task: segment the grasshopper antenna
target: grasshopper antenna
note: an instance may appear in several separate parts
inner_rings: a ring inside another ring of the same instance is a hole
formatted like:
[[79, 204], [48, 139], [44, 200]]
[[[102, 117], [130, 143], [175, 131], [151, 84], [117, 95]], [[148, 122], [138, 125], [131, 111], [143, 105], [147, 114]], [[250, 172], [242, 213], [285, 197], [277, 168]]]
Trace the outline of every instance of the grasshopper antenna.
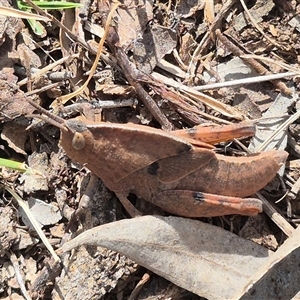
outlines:
[[45, 121], [65, 131], [68, 129], [66, 128], [68, 127], [64, 126], [65, 120], [62, 118], [53, 114], [39, 105], [33, 101], [29, 99], [26, 100], [42, 114], [44, 114], [44, 116], [40, 115], [30, 115], [30, 117], [34, 117]]

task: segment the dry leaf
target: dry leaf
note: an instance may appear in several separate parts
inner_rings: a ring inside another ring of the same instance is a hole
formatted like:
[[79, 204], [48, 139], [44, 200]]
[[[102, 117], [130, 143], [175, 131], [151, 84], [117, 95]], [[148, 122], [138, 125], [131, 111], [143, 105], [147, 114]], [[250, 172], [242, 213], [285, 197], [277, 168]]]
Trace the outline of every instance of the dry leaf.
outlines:
[[133, 7], [131, 0], [127, 0], [122, 3], [127, 6], [131, 9], [118, 9], [117, 25], [118, 29], [117, 29], [120, 40], [120, 45], [126, 49], [131, 43], [143, 35], [146, 25], [149, 21], [153, 19], [153, 1], [143, 1], [139, 0], [135, 2]]
[[106, 247], [127, 256], [141, 265], [174, 283], [201, 296], [211, 299], [232, 299], [232, 295], [238, 287], [244, 284], [257, 268], [267, 260], [271, 252], [264, 248], [220, 228], [199, 221], [175, 217], [144, 216], [133, 219], [122, 220], [96, 227], [85, 232], [62, 246], [57, 252], [65, 252], [81, 245], [94, 245]]
[[237, 110], [233, 107], [225, 104], [201, 92], [200, 92], [193, 88], [179, 83], [172, 79], [155, 72], [154, 72], [150, 75], [154, 78], [159, 82], [176, 88], [181, 90], [182, 95], [186, 95], [191, 99], [201, 102], [222, 114], [231, 118], [237, 119], [240, 120], [244, 120], [245, 116], [243, 115]]
[[187, 1], [178, 1], [177, 3], [176, 12], [178, 15], [182, 15], [182, 17], [187, 18], [193, 15], [198, 11], [203, 9], [205, 5], [205, 1], [201, 0], [191, 0]]
[[253, 217], [249, 217], [242, 229], [239, 232], [239, 236], [248, 240], [251, 240], [256, 243], [274, 251], [278, 248], [278, 243], [274, 235], [268, 226], [267, 222], [266, 221], [266, 215], [262, 214], [258, 214], [258, 215]]
[[20, 125], [16, 123], [12, 122], [6, 122], [3, 127], [3, 130], [1, 134], [1, 138], [7, 142], [9, 147], [11, 148], [15, 151], [25, 156], [27, 155], [27, 154], [24, 149], [26, 140], [27, 140], [28, 135], [26, 131], [26, 126]]
[[177, 41], [176, 31], [164, 27], [159, 25], [154, 25], [143, 33], [143, 37], [135, 41], [134, 45], [133, 54], [134, 60], [136, 64], [138, 69], [148, 74], [150, 74], [157, 64], [164, 56], [172, 51], [176, 47]]
[[[14, 68], [5, 68], [1, 69], [2, 60], [6, 59], [1, 57], [0, 64], [0, 119], [6, 121], [10, 121], [15, 118], [23, 114], [31, 114], [34, 109], [27, 101], [23, 91], [20, 90], [17, 84], [18, 77], [14, 75]], [[24, 135], [21, 129], [20, 131]]]
[[299, 268], [300, 252], [299, 242], [300, 232], [300, 227], [298, 227], [290, 238], [273, 254], [269, 258], [251, 277], [245, 285], [241, 284], [239, 290], [233, 297], [235, 299], [239, 299], [243, 300], [250, 299], [290, 299], [298, 293], [300, 284]]

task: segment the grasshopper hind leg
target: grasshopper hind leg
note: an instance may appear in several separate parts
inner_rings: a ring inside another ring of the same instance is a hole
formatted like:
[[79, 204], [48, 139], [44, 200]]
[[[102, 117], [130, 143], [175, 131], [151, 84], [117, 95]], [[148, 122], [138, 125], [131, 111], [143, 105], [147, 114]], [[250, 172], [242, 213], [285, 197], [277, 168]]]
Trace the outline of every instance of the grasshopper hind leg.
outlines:
[[187, 190], [166, 190], [157, 194], [152, 198], [151, 202], [166, 211], [170, 213], [186, 217], [210, 217], [235, 214], [250, 216], [256, 215], [257, 213], [262, 212], [262, 203], [260, 200], [253, 198], [244, 198], [224, 196], [205, 193]]

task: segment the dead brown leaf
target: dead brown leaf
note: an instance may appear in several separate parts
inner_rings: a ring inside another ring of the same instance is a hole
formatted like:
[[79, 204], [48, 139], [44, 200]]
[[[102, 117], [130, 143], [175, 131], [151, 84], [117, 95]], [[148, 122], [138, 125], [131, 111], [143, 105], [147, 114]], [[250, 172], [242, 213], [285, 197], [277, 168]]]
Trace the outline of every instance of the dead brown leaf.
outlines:
[[24, 134], [26, 127], [27, 126], [22, 125], [12, 122], [6, 122], [4, 125], [3, 130], [1, 134], [1, 138], [7, 142], [10, 148], [19, 153], [25, 156], [28, 154], [25, 151], [25, 143], [28, 137], [28, 134]]
[[3, 120], [10, 121], [15, 118], [24, 114], [31, 114], [34, 110], [26, 100], [24, 93], [19, 88], [17, 85], [18, 78], [14, 74], [14, 68], [3, 68], [0, 72], [0, 119]]

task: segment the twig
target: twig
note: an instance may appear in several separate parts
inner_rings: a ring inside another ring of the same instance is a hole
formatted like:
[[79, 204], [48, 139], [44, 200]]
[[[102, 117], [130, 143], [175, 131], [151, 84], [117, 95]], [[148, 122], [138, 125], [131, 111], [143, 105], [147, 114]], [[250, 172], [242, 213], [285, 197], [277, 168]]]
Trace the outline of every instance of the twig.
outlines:
[[294, 76], [298, 75], [300, 73], [292, 72], [286, 72], [284, 73], [274, 74], [259, 76], [252, 77], [223, 82], [204, 85], [202, 86], [197, 86], [193, 87], [195, 90], [200, 91], [216, 89], [227, 87], [244, 86], [244, 85], [256, 83], [261, 82], [270, 81], [287, 77]]
[[26, 98], [27, 97], [34, 95], [37, 95], [50, 89], [58, 87], [62, 85], [64, 83], [62, 82], [57, 82], [55, 83], [50, 84], [46, 86], [44, 86], [42, 87], [28, 92], [24, 94]]
[[134, 76], [138, 71], [128, 59], [128, 58], [124, 52], [123, 49], [115, 47], [115, 53], [119, 64], [122, 68], [125, 76], [130, 84], [134, 87], [138, 96], [154, 117], [161, 125], [163, 129], [168, 131], [172, 129], [172, 125], [167, 118], [161, 111], [154, 100], [150, 96], [145, 90], [142, 86], [140, 82], [138, 82], [138, 76]]
[[190, 61], [187, 72], [188, 74], [192, 75], [191, 69], [192, 71], [193, 69], [193, 65], [196, 57], [198, 57], [201, 52], [204, 53], [209, 46], [212, 40], [215, 40], [215, 31], [222, 25], [220, 25], [223, 19], [226, 15], [227, 13], [236, 1], [237, 0], [228, 0], [228, 1], [224, 3], [220, 11], [216, 17], [209, 28], [209, 29], [202, 39], [193, 53], [193, 54]]
[[256, 193], [256, 195], [263, 203], [264, 212], [269, 216], [272, 220], [287, 236], [291, 236], [295, 229], [287, 222], [283, 216], [280, 215], [268, 201], [268, 200], [259, 193]]
[[212, 97], [198, 91], [192, 87], [189, 87], [174, 80], [170, 78], [168, 78], [158, 73], [154, 72], [151, 75], [158, 83], [171, 86], [179, 90], [183, 93], [187, 94], [192, 98], [197, 98], [197, 102], [201, 98], [201, 102], [228, 117], [237, 119], [242, 120], [243, 118], [241, 113], [239, 112], [234, 108], [219, 101], [218, 101]]
[[[32, 74], [30, 79], [32, 80], [36, 78], [38, 78], [42, 75], [60, 65], [69, 60], [69, 61], [75, 58], [79, 57], [79, 54], [75, 54], [65, 57], [62, 58], [48, 65], [42, 69], [40, 69], [36, 72]], [[27, 83], [29, 79], [30, 78], [26, 78], [18, 82], [18, 86], [21, 86]]]
[[[219, 29], [216, 29], [216, 34], [218, 38], [234, 55], [239, 57], [243, 59], [245, 63], [249, 65], [261, 75], [267, 74], [271, 73], [261, 64], [255, 60], [251, 58], [243, 58], [244, 53], [228, 39], [223, 35]], [[291, 95], [292, 93], [291, 89], [287, 88], [287, 86], [282, 82], [277, 80], [273, 80], [272, 82], [274, 86], [280, 90], [283, 93], [287, 95]]]
[[263, 62], [267, 62], [269, 65], [270, 63], [280, 67], [287, 70], [288, 71], [297, 73], [294, 75], [300, 75], [300, 70], [298, 66], [296, 67], [293, 66], [284, 62], [279, 60], [275, 60], [268, 57], [266, 57], [259, 55], [249, 54], [245, 54], [247, 55], [244, 55], [240, 58], [251, 58], [263, 61]]
[[77, 209], [72, 216], [70, 222], [68, 223], [73, 223], [75, 218], [78, 217], [85, 216], [84, 221], [82, 223], [84, 231], [88, 229], [92, 228], [91, 215], [91, 210], [89, 209], [91, 200], [98, 189], [99, 179], [96, 175], [92, 174], [91, 175], [88, 184], [83, 194], [80, 199], [79, 205]]
[[[213, 114], [206, 113], [199, 109], [199, 103], [196, 102], [200, 99], [195, 100], [195, 101], [191, 99], [191, 96], [186, 96], [181, 93], [181, 95], [167, 88], [163, 87], [152, 86], [152, 89], [164, 99], [168, 100], [170, 106], [186, 119], [188, 119], [189, 123], [193, 123], [194, 126], [200, 124], [198, 116], [202, 116], [206, 118], [222, 124], [230, 124], [230, 122], [221, 118], [211, 115]], [[214, 108], [218, 111], [217, 104]], [[205, 104], [205, 99], [202, 99]], [[192, 101], [192, 104], [188, 103]]]

